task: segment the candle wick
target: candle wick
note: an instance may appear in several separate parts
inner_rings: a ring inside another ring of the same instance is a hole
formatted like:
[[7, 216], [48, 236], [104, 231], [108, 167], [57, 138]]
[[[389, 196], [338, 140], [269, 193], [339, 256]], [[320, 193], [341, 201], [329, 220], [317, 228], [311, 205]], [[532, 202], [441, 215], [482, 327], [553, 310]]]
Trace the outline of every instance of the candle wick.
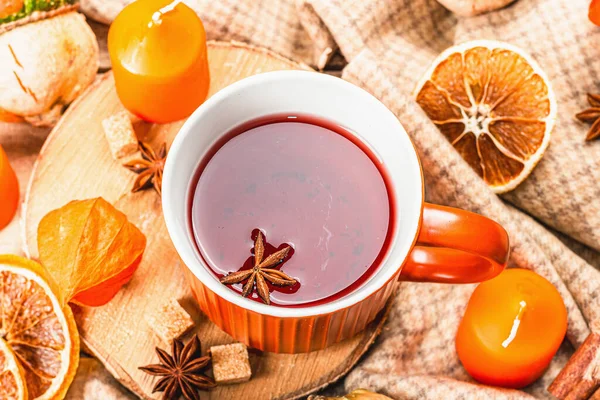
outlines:
[[163, 7], [157, 11], [153, 13], [152, 18], [152, 19], [148, 24], [148, 28], [150, 28], [154, 25], [160, 25], [162, 22], [162, 16], [165, 14], [174, 10], [176, 6], [183, 2], [183, 0], [176, 0]]
[[519, 304], [520, 304], [520, 308], [518, 313], [513, 322], [513, 327], [512, 325], [511, 331], [507, 339], [502, 342], [502, 347], [507, 348], [510, 343], [515, 339], [518, 329], [519, 328], [522, 316], [523, 316], [526, 305], [526, 302], [522, 300]]

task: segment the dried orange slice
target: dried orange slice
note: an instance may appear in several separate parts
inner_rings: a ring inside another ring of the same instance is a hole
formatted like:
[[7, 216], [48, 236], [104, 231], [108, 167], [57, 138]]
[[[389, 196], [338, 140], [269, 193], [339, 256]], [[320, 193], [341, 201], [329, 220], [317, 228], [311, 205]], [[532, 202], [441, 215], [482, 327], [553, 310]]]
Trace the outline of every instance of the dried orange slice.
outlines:
[[[17, 376], [14, 367], [4, 370], [11, 372], [11, 376], [6, 375], [8, 380], [16, 389], [23, 379], [28, 390], [22, 392], [24, 397], [13, 397], [17, 399], [44, 400], [64, 398], [68, 388], [75, 375], [79, 360], [79, 337], [73, 316], [69, 306], [61, 307], [47, 272], [38, 263], [18, 256], [0, 255], [0, 343], [0, 354], [8, 355], [23, 373]], [[4, 387], [4, 375], [0, 375], [0, 398], [4, 399], [2, 391]], [[11, 361], [5, 361], [5, 365], [11, 366]]]
[[22, 369], [17, 360], [16, 356], [4, 340], [0, 339], [0, 399], [9, 400], [28, 400], [28, 395], [25, 383], [25, 377]]
[[439, 55], [417, 86], [415, 93], [416, 100], [430, 118], [472, 168], [477, 172], [497, 194], [512, 190], [528, 176], [541, 158], [548, 145], [556, 116], [556, 100], [547, 76], [533, 59], [518, 48], [502, 42], [481, 40], [469, 42], [449, 48]]

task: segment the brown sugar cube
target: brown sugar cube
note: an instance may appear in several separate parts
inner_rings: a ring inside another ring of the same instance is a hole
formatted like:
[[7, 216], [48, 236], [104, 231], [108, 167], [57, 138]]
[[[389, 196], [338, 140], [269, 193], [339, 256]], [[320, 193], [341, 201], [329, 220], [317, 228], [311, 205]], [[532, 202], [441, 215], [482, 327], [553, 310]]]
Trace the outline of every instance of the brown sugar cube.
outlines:
[[131, 120], [127, 111], [121, 111], [106, 118], [101, 122], [113, 157], [116, 160], [120, 159], [137, 151], [138, 147], [138, 140], [132, 125]]
[[218, 384], [230, 384], [248, 381], [251, 376], [251, 371], [247, 349], [245, 345], [241, 343], [235, 343], [233, 344], [215, 346], [211, 347], [210, 350], [212, 357], [213, 373], [215, 380]]
[[189, 315], [181, 306], [177, 300], [173, 298], [161, 306], [157, 312], [146, 316], [146, 321], [157, 336], [166, 343], [169, 344], [175, 339], [177, 339], [191, 329], [195, 324]]

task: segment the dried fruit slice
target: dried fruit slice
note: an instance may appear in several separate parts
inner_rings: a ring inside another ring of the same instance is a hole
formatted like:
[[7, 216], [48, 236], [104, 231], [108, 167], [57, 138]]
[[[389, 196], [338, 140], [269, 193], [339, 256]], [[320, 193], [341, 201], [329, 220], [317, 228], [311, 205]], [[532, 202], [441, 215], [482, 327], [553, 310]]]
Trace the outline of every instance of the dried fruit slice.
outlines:
[[8, 346], [4, 340], [0, 339], [0, 399], [9, 400], [27, 400], [28, 396], [25, 381], [24, 373], [17, 360], [16, 356]]
[[508, 44], [496, 41], [480, 40], [457, 45], [441, 53], [419, 83], [415, 91], [416, 101], [467, 162], [497, 194], [512, 190], [528, 176], [541, 158], [548, 145], [556, 116], [556, 100], [548, 79], [535, 61], [521, 50]]
[[16, 256], [0, 255], [0, 338], [5, 347], [9, 348], [21, 369], [30, 399], [44, 400], [64, 398], [68, 388], [75, 375], [79, 359], [79, 337], [72, 313], [69, 306], [61, 307], [49, 277], [45, 270], [36, 262]]

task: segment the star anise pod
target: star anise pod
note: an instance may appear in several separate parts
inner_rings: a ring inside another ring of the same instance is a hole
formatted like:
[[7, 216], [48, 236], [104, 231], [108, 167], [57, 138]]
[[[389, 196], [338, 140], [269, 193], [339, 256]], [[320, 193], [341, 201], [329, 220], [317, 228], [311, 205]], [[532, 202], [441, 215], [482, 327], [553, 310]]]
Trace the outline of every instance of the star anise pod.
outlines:
[[183, 396], [185, 400], [200, 400], [198, 390], [206, 390], [215, 387], [216, 385], [213, 379], [203, 374], [203, 370], [208, 366], [211, 360], [210, 356], [205, 356], [201, 357], [201, 347], [199, 338], [196, 335], [184, 346], [180, 340], [174, 340], [172, 346], [172, 355], [157, 347], [155, 349], [160, 360], [160, 364], [154, 364], [138, 368], [151, 375], [161, 377], [154, 387], [153, 392], [163, 392], [163, 400], [176, 400]]
[[220, 282], [226, 285], [240, 283], [247, 280], [242, 289], [242, 294], [245, 298], [252, 292], [255, 286], [258, 294], [265, 304], [270, 304], [270, 293], [267, 285], [265, 279], [275, 285], [284, 286], [289, 286], [294, 285], [297, 281], [281, 271], [273, 268], [272, 267], [283, 261], [288, 254], [291, 248], [289, 245], [263, 259], [264, 253], [264, 240], [262, 232], [259, 229], [254, 245], [254, 267], [251, 269], [234, 272], [227, 275], [221, 278]]
[[149, 144], [139, 141], [139, 148], [142, 158], [125, 163], [124, 167], [138, 174], [131, 192], [136, 192], [153, 187], [160, 196], [162, 187], [162, 177], [167, 154], [166, 144], [164, 142], [156, 153]]
[[577, 114], [576, 113], [576, 118], [583, 122], [592, 123], [590, 128], [586, 137], [586, 142], [594, 139], [600, 137], [600, 94], [591, 94], [591, 93], [587, 95], [588, 102], [591, 107]]

